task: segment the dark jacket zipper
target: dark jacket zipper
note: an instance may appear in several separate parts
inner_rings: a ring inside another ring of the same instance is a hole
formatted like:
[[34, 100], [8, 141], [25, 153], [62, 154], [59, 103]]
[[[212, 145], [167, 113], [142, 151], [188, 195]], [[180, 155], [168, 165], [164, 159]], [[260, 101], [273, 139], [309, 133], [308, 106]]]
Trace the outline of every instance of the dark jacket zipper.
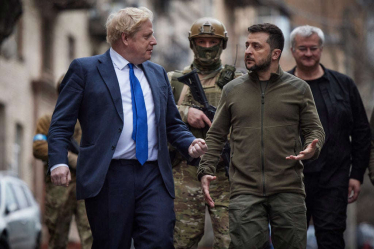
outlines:
[[261, 99], [261, 156], [262, 170], [262, 174], [263, 192], [263, 196], [266, 196], [265, 181], [265, 174], [264, 155], [264, 137], [263, 132], [264, 134], [263, 126], [264, 112], [265, 94], [266, 89], [268, 85], [268, 82], [267, 82], [264, 90], [263, 91], [261, 83], [260, 81], [261, 91], [262, 92]]

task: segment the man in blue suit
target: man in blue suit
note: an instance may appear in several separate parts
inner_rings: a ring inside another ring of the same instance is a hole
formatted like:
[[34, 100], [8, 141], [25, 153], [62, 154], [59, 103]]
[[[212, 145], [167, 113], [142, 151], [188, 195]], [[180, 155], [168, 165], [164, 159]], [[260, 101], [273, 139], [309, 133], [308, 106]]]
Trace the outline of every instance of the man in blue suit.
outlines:
[[77, 199], [85, 199], [87, 212], [93, 236], [93, 247], [102, 249], [129, 248], [133, 237], [136, 248], [173, 248], [173, 231], [175, 216], [173, 208], [174, 188], [172, 170], [167, 145], [168, 141], [186, 157], [199, 157], [208, 149], [203, 139], [195, 139], [181, 120], [175, 104], [166, 72], [161, 66], [148, 61], [151, 57], [153, 48], [157, 43], [153, 33], [152, 23], [153, 13], [146, 8], [125, 8], [109, 17], [107, 23], [107, 40], [111, 47], [105, 54], [86, 58], [77, 59], [73, 61], [61, 85], [61, 92], [58, 99], [48, 135], [49, 151], [49, 163], [53, 184], [65, 186], [69, 184], [70, 172], [67, 166], [67, 152], [76, 121], [79, 119], [82, 129], [82, 136], [77, 168]]

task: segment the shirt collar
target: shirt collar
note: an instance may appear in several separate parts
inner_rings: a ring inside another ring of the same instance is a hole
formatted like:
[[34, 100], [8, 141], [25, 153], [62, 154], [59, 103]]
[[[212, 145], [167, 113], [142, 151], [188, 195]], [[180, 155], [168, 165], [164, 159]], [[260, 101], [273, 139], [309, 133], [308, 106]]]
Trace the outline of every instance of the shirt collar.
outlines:
[[[324, 65], [320, 63], [321, 66], [324, 72], [324, 74], [319, 78], [317, 79], [328, 79], [328, 78], [325, 66]], [[296, 66], [288, 72], [291, 73], [289, 74], [295, 75]], [[316, 78], [315, 80], [317, 80]]]
[[[274, 82], [280, 78], [283, 74], [283, 71], [279, 64], [278, 67], [278, 68], [276, 72], [272, 72], [270, 77], [269, 82]], [[248, 71], [249, 76], [252, 80], [256, 81], [260, 81], [259, 80], [257, 73], [257, 72], [252, 71]]]
[[[123, 70], [130, 62], [123, 57], [112, 48], [110, 48], [110, 56], [115, 67], [116, 67], [120, 70]], [[139, 68], [138, 65], [133, 65], [137, 68]]]
[[321, 66], [324, 72], [324, 73], [321, 78], [328, 79], [326, 71], [326, 68], [324, 67], [325, 66], [320, 63]]

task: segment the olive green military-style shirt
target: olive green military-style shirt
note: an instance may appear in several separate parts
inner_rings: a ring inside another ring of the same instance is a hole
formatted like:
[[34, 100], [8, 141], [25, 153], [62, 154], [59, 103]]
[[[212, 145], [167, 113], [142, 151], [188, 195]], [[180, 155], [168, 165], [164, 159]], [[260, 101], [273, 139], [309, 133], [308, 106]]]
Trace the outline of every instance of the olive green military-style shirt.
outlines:
[[[278, 72], [271, 75], [267, 88], [262, 92], [257, 73], [251, 72], [230, 82], [224, 87], [221, 99], [212, 125], [207, 134], [206, 142], [208, 146], [208, 151], [202, 158], [198, 171], [199, 180], [203, 175], [214, 175], [217, 163], [226, 138], [230, 131], [231, 158], [230, 169], [231, 197], [242, 194], [252, 194], [260, 196], [268, 196], [276, 193], [291, 192], [305, 194], [303, 179], [303, 165], [301, 161], [287, 160], [286, 157], [290, 155], [296, 155], [315, 139], [319, 140], [314, 158], [317, 158], [324, 142], [324, 132], [318, 115], [310, 88], [306, 82], [285, 72], [279, 67]], [[305, 146], [302, 145], [300, 136], [305, 137]]]

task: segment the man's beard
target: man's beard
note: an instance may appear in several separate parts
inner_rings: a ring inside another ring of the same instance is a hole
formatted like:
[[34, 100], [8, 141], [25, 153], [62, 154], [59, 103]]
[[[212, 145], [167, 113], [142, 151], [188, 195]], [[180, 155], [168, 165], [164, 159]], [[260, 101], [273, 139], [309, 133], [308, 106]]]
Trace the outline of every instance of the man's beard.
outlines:
[[268, 57], [264, 60], [266, 61], [261, 61], [260, 64], [256, 64], [249, 68], [246, 66], [249, 71], [258, 72], [265, 71], [269, 69], [271, 64], [271, 53], [269, 53]]

